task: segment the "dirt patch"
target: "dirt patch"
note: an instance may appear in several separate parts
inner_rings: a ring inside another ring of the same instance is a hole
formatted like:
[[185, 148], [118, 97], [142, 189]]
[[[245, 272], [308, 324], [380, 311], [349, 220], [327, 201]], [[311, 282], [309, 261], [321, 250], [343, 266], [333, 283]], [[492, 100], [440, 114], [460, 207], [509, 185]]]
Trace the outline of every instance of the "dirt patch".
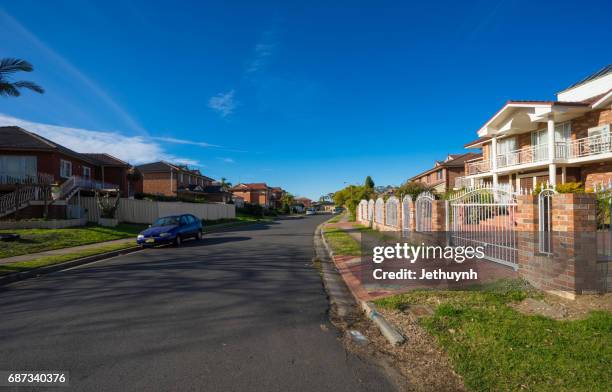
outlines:
[[[383, 337], [377, 327], [359, 311], [352, 312], [351, 318], [338, 319], [332, 317], [332, 321], [343, 333], [341, 338], [347, 350], [358, 356], [367, 356], [376, 360], [379, 365], [385, 368], [401, 391], [465, 391], [462, 380], [453, 370], [447, 357], [438, 347], [434, 339], [418, 325], [416, 317], [408, 313], [379, 309], [380, 313], [402, 333], [408, 339], [404, 344], [394, 347]], [[368, 344], [357, 344], [348, 330], [357, 330], [368, 339]]]
[[540, 315], [558, 320], [570, 320], [583, 319], [592, 311], [605, 311], [612, 312], [612, 293], [598, 295], [582, 295], [578, 296], [573, 300], [566, 299], [555, 295], [546, 294], [540, 299], [528, 298], [521, 302], [509, 305], [519, 312], [528, 315]]

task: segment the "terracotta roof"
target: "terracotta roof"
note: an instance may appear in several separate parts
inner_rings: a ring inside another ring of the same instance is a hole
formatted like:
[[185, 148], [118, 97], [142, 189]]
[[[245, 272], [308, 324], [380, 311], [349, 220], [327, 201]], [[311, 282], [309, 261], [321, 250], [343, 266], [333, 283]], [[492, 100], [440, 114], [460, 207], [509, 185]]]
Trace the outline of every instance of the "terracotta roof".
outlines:
[[144, 173], [163, 172], [167, 172], [171, 170], [180, 171], [192, 175], [203, 178], [209, 181], [215, 181], [214, 179], [204, 175], [197, 169], [190, 170], [186, 168], [186, 166], [175, 165], [165, 161], [160, 161], [139, 165], [135, 167], [139, 170]]
[[464, 148], [471, 148], [474, 146], [475, 148], [475, 145], [483, 143], [492, 139], [488, 136], [485, 137], [481, 137], [468, 143], [464, 145]]
[[269, 188], [266, 183], [240, 183], [230, 189], [235, 191], [246, 190], [265, 190], [269, 189]]
[[432, 168], [418, 174], [408, 179], [408, 181], [412, 181], [418, 178], [436, 171], [442, 168], [449, 167], [463, 167], [466, 160], [474, 159], [480, 156], [480, 154], [468, 152], [463, 154], [452, 154], [452, 156], [456, 156], [456, 158], [449, 160], [445, 162], [441, 162], [436, 166]]
[[101, 166], [112, 166], [129, 167], [129, 164], [117, 158], [105, 153], [81, 153], [95, 161]]

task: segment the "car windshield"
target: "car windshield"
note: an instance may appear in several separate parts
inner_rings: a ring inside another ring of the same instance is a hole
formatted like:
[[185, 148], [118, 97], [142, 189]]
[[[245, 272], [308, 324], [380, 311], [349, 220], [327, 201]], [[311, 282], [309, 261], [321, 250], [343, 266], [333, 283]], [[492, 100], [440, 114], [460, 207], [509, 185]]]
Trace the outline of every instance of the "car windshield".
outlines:
[[179, 217], [173, 216], [169, 216], [171, 217], [163, 217], [156, 220], [152, 225], [152, 227], [168, 226], [173, 225], [178, 225], [179, 223]]

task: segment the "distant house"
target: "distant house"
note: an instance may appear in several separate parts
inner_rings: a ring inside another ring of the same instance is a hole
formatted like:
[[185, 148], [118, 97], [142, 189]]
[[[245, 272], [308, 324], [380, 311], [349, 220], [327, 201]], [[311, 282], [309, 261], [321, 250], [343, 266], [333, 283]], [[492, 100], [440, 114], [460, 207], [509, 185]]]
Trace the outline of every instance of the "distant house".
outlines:
[[282, 198], [283, 196], [286, 192], [280, 187], [272, 187], [270, 188], [271, 192], [272, 204], [274, 208], [279, 209], [282, 207]]
[[79, 153], [34, 133], [16, 126], [5, 126], [0, 128], [0, 184], [6, 192], [15, 182], [35, 182], [40, 175], [45, 175], [53, 184], [60, 185], [71, 179], [83, 189], [119, 189], [123, 195], [127, 195], [128, 188], [127, 179], [127, 172], [131, 165], [106, 153]]
[[312, 200], [308, 198], [304, 197], [299, 197], [294, 199], [297, 204], [301, 204], [306, 208], [308, 208], [312, 206]]
[[272, 192], [270, 187], [269, 187], [264, 183], [240, 183], [229, 189], [234, 196], [241, 197], [245, 203], [261, 205], [262, 207], [269, 208], [273, 208]]
[[201, 174], [200, 170], [190, 169], [187, 166], [175, 164], [163, 161], [158, 161], [137, 166], [136, 168], [142, 175], [138, 192], [157, 195], [170, 196], [183, 196], [189, 198], [200, 195], [204, 197], [206, 192], [203, 189], [213, 185], [214, 179]]
[[409, 179], [409, 181], [419, 182], [431, 187], [437, 192], [441, 192], [463, 187], [459, 180], [465, 175], [465, 163], [470, 160], [481, 158], [481, 155], [476, 153], [465, 153], [463, 154], [450, 154], [442, 161], [436, 161], [433, 168], [427, 170]]

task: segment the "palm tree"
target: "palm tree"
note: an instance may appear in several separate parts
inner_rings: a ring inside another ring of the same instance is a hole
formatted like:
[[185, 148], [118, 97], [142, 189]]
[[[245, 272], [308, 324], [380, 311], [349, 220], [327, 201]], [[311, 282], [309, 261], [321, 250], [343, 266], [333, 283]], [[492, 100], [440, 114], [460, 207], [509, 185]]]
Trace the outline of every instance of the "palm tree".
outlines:
[[12, 58], [2, 58], [0, 61], [0, 96], [8, 96], [17, 97], [21, 95], [20, 89], [26, 88], [41, 94], [44, 93], [44, 89], [35, 83], [28, 81], [20, 81], [12, 82], [10, 76], [15, 73], [20, 71], [27, 72], [33, 71], [33, 66], [28, 62], [24, 60]]

